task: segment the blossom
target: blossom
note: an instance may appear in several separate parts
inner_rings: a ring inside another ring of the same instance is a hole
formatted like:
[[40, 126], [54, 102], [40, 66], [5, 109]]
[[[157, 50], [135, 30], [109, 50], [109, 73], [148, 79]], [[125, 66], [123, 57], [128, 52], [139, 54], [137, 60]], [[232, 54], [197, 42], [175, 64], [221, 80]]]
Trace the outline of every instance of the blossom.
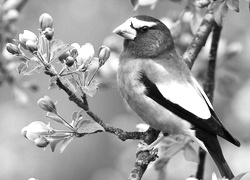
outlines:
[[46, 111], [57, 114], [57, 112], [56, 107], [54, 103], [49, 96], [44, 96], [44, 97], [39, 99], [37, 103], [39, 106], [41, 108]]
[[[19, 34], [19, 41], [23, 48], [24, 47], [26, 49], [30, 49], [28, 47], [30, 47], [29, 46], [31, 43], [32, 41], [32, 46], [36, 45], [37, 47], [38, 40], [37, 36], [32, 32], [28, 30], [24, 30], [24, 33], [23, 34]], [[27, 48], [27, 41], [29, 41], [28, 44], [28, 46]]]
[[48, 123], [48, 125], [47, 125], [44, 123], [40, 121], [35, 121], [31, 123], [27, 126], [23, 128], [21, 132], [23, 136], [30, 140], [30, 141], [34, 141], [38, 138], [48, 135], [50, 135], [53, 130]]
[[86, 45], [82, 45], [78, 50], [77, 48], [78, 54], [78, 55], [76, 59], [77, 61], [77, 65], [82, 66], [89, 64], [93, 57], [95, 52], [94, 49], [93, 45], [89, 43], [84, 44]]

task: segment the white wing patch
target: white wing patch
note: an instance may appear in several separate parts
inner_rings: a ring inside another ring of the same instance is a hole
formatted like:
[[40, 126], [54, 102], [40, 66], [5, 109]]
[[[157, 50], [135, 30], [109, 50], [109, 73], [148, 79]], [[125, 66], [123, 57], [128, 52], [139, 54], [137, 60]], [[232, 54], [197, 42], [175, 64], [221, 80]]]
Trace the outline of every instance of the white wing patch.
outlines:
[[143, 26], [152, 27], [158, 24], [155, 22], [151, 22], [147, 21], [139, 20], [133, 17], [131, 18], [130, 18], [126, 21], [130, 21], [133, 25], [133, 27], [137, 29], [143, 27]]
[[177, 104], [186, 110], [203, 119], [207, 119], [211, 117], [211, 114], [209, 109], [204, 99], [190, 83], [181, 83], [183, 84], [173, 81], [169, 81], [165, 83], [161, 82], [162, 83], [156, 83], [156, 85], [163, 96], [167, 99], [176, 104]]
[[203, 90], [200, 85], [194, 77], [191, 77], [192, 81], [193, 81], [195, 86], [197, 87], [199, 91], [202, 95], [206, 101], [208, 105], [209, 105], [212, 110], [213, 108], [213, 107], [210, 101], [207, 96]]

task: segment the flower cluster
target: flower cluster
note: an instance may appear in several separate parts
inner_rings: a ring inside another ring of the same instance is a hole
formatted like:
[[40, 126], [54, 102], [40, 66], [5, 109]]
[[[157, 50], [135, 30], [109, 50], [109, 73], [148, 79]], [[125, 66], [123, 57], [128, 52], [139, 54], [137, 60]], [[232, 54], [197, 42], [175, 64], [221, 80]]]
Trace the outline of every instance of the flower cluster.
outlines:
[[[43, 72], [51, 77], [49, 89], [51, 89], [57, 86], [56, 80], [60, 79], [60, 80], [65, 86], [69, 87], [71, 91], [75, 93], [78, 92], [92, 96], [94, 95], [98, 87], [98, 82], [94, 78], [100, 69], [108, 59], [110, 55], [110, 49], [105, 46], [101, 46], [98, 51], [96, 58], [93, 44], [87, 43], [81, 46], [76, 43], [69, 45], [60, 40], [54, 38], [53, 18], [49, 14], [45, 13], [39, 17], [39, 34], [38, 36], [34, 33], [28, 30], [24, 30], [24, 32], [19, 35], [19, 40], [14, 40], [16, 43], [7, 43], [6, 48], [9, 53], [24, 59], [18, 66], [18, 72], [24, 75], [30, 75]], [[54, 65], [59, 63], [62, 65], [60, 69]]]
[[[81, 45], [74, 43], [70, 45], [66, 44], [62, 41], [54, 38], [53, 18], [49, 14], [45, 13], [39, 17], [39, 33], [38, 35], [28, 30], [24, 30], [19, 36], [18, 40], [14, 40], [14, 43], [6, 43], [6, 50], [13, 55], [21, 58], [22, 60], [17, 69], [20, 74], [27, 75], [33, 75], [42, 72], [50, 77], [50, 81], [49, 90], [59, 86], [63, 86], [68, 88], [73, 93], [77, 96], [79, 92], [81, 97], [86, 97], [85, 95], [93, 96], [95, 94], [98, 87], [98, 82], [94, 77], [98, 74], [99, 70], [110, 57], [110, 49], [106, 46], [99, 47], [96, 57], [94, 48], [92, 44], [88, 43]], [[46, 126], [43, 122], [37, 121], [31, 123], [22, 129], [22, 135], [39, 147], [47, 147], [49, 144], [53, 152], [58, 143], [63, 142], [60, 149], [61, 153], [73, 139], [89, 134], [104, 131], [103, 127], [93, 120], [87, 120], [82, 118], [81, 112], [73, 112], [71, 122], [69, 122], [59, 114], [55, 104], [50, 97], [46, 96], [39, 99], [37, 103], [41, 109], [47, 112], [46, 117], [51, 120], [65, 127], [68, 130], [58, 130], [51, 127], [49, 122]], [[61, 66], [57, 67], [59, 63]]]
[[72, 113], [72, 119], [71, 124], [66, 120], [59, 114], [57, 110], [56, 105], [49, 96], [45, 96], [39, 99], [37, 103], [40, 108], [47, 112], [46, 117], [51, 120], [62, 125], [69, 130], [64, 130], [60, 129], [60, 130], [52, 128], [49, 123], [47, 125], [40, 121], [35, 121], [31, 123], [27, 126], [22, 129], [22, 135], [26, 138], [34, 143], [37, 147], [44, 148], [49, 145], [53, 152], [58, 143], [62, 141], [62, 145], [59, 152], [63, 152], [70, 142], [76, 138], [76, 137], [80, 137], [84, 135], [104, 131], [103, 127], [94, 121], [90, 120], [83, 119], [81, 115], [82, 111]]

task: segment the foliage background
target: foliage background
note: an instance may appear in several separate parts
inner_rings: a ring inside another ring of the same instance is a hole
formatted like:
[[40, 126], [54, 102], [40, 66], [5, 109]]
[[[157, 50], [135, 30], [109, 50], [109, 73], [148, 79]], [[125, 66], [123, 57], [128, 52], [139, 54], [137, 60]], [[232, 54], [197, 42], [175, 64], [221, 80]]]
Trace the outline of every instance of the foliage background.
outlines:
[[[21, 136], [20, 130], [32, 121], [41, 120], [47, 123], [44, 112], [36, 104], [37, 100], [45, 94], [49, 95], [53, 100], [58, 101], [58, 108], [64, 117], [70, 119], [72, 112], [78, 109], [73, 103], [69, 102], [63, 91], [47, 90], [48, 78], [42, 74], [38, 76], [24, 77], [20, 80], [31, 79], [39, 84], [40, 90], [36, 93], [28, 92], [30, 100], [27, 106], [23, 106], [15, 102], [8, 86], [0, 86], [0, 117], [1, 122], [0, 129], [0, 179], [8, 180], [17, 179], [26, 179], [33, 177], [43, 180], [56, 179], [66, 180], [71, 179], [77, 180], [83, 179], [96, 180], [127, 179], [134, 162], [137, 143], [132, 141], [122, 142], [112, 135], [108, 134], [98, 134], [84, 137], [75, 141], [61, 154], [57, 151], [53, 153], [48, 149], [44, 151], [38, 148]], [[222, 34], [223, 41], [220, 45], [218, 58], [217, 85], [214, 103], [217, 114], [228, 128], [242, 143], [242, 147], [238, 148], [222, 140], [222, 146], [226, 158], [236, 174], [249, 170], [250, 164], [250, 134], [249, 130], [250, 124], [250, 58], [250, 30], [249, 12], [243, 0], [240, 4], [241, 13], [230, 12], [225, 19]], [[42, 1], [34, 0], [28, 2], [21, 14], [20, 19], [17, 24], [17, 33], [22, 32], [24, 28], [37, 33], [39, 16], [44, 12], [50, 13], [54, 20], [55, 38], [63, 39], [67, 43], [77, 42], [81, 44], [88, 42], [92, 43], [95, 47], [102, 45], [103, 39], [111, 33], [113, 29], [127, 18], [136, 14], [145, 14], [160, 18], [164, 16], [174, 17], [183, 7], [183, 3], [175, 3], [168, 1], [160, 1], [153, 12], [147, 7], [140, 7], [137, 13], [132, 13], [132, 7], [129, 1], [105, 0], [70, 0], [44, 0]], [[136, 130], [135, 125], [141, 122], [139, 118], [127, 109], [119, 95], [116, 87], [104, 90], [100, 90], [94, 98], [89, 98], [90, 107], [105, 121], [127, 130]], [[185, 161], [181, 153], [172, 158], [167, 168], [168, 179], [184, 179], [195, 172], [196, 164]], [[220, 61], [220, 54], [228, 47], [224, 44], [236, 41], [242, 43], [242, 52], [230, 60]], [[217, 171], [212, 161], [208, 156], [206, 177], [211, 179], [211, 171]], [[144, 176], [145, 180], [157, 176], [152, 167]], [[242, 179], [248, 179], [249, 175]]]

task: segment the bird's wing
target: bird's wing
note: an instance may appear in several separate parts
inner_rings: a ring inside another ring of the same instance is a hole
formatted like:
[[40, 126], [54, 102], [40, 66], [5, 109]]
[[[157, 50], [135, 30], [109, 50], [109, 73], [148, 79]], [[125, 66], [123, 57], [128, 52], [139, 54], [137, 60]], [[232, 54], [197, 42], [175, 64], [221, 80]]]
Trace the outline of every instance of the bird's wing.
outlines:
[[237, 146], [239, 144], [235, 140], [224, 127], [215, 114], [209, 101], [204, 92], [197, 89], [191, 84], [187, 82], [186, 84], [180, 84], [172, 82], [166, 84], [164, 83], [153, 83], [147, 75], [143, 72], [141, 72], [141, 76], [139, 80], [143, 83], [146, 88], [145, 94], [156, 102], [170, 111], [181, 118], [191, 123], [197, 128], [220, 136], [228, 140]]

